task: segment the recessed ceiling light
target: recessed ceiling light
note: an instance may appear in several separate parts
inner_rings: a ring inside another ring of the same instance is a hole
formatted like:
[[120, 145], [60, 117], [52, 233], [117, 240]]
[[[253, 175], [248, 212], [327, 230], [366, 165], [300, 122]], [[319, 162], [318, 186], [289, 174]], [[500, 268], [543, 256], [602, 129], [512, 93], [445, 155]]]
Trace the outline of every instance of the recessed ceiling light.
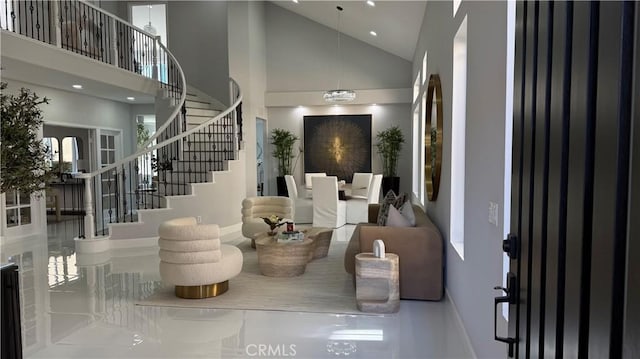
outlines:
[[367, 3], [369, 6], [375, 7], [375, 2], [371, 0], [368, 0]]
[[299, 1], [297, 0], [292, 0], [293, 2], [297, 4]]
[[373, 36], [377, 36], [377, 33], [374, 31], [370, 31], [370, 34]]
[[72, 85], [73, 88], [78, 89], [82, 89], [83, 87], [83, 86], [79, 84], [76, 84]]
[[127, 97], [126, 99], [130, 101], [134, 101], [135, 99], [135, 97]]

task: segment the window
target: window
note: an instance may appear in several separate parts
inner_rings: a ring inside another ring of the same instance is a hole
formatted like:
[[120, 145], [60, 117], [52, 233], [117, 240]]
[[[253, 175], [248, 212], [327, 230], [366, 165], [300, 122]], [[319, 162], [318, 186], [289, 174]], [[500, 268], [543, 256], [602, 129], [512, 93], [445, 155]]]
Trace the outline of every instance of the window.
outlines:
[[416, 105], [413, 115], [413, 157], [414, 161], [413, 166], [413, 184], [412, 188], [414, 196], [419, 199], [420, 197], [420, 178], [423, 172], [422, 169], [423, 168], [420, 163], [420, 149], [424, 146], [419, 142], [420, 134], [420, 105]]
[[413, 101], [415, 105], [415, 103], [419, 96], [420, 90], [420, 85], [421, 75], [420, 71], [419, 71], [414, 82], [413, 91]]
[[31, 224], [31, 200], [30, 195], [23, 194], [16, 191], [6, 192], [6, 224], [8, 228]]
[[58, 139], [54, 137], [43, 137], [43, 143], [46, 148], [46, 158], [45, 160], [49, 168], [56, 168], [59, 164], [59, 160], [60, 148]]
[[453, 16], [455, 17], [459, 8], [461, 4], [462, 0], [453, 0], [452, 4], [453, 6]]
[[422, 66], [422, 84], [424, 85], [429, 77], [427, 71], [427, 54], [426, 50], [423, 57]]
[[450, 241], [463, 260], [464, 256], [465, 190], [465, 147], [467, 72], [467, 17], [465, 16], [454, 38], [453, 51], [453, 84], [451, 144], [452, 148], [451, 183]]
[[65, 137], [62, 141], [62, 172], [78, 172], [78, 163], [79, 157], [78, 144], [79, 140], [75, 137]]

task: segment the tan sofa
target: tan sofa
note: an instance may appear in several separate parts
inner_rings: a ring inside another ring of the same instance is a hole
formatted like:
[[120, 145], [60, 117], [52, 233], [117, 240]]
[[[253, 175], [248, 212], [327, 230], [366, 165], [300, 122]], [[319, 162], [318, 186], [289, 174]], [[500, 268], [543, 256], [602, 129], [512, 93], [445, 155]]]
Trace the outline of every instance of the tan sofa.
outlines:
[[344, 264], [346, 272], [355, 275], [355, 255], [361, 252], [372, 252], [372, 244], [375, 239], [382, 239], [385, 244], [386, 252], [398, 254], [400, 262], [400, 298], [405, 299], [434, 300], [442, 299], [444, 290], [443, 275], [444, 262], [443, 257], [443, 240], [439, 230], [431, 221], [422, 209], [415, 205], [413, 207], [416, 219], [416, 227], [389, 227], [377, 226], [376, 222], [380, 204], [370, 204], [368, 208], [368, 223], [361, 223], [357, 225], [345, 253]]

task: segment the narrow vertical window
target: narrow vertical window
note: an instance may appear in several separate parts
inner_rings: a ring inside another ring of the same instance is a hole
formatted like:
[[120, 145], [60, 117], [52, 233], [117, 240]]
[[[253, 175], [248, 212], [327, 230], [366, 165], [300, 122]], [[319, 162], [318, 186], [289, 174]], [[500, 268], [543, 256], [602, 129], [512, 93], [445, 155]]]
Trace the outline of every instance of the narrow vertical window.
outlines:
[[453, 83], [451, 143], [452, 147], [451, 186], [450, 241], [460, 256], [464, 259], [465, 187], [465, 158], [466, 116], [467, 70], [467, 17], [465, 16], [454, 38], [453, 51]]

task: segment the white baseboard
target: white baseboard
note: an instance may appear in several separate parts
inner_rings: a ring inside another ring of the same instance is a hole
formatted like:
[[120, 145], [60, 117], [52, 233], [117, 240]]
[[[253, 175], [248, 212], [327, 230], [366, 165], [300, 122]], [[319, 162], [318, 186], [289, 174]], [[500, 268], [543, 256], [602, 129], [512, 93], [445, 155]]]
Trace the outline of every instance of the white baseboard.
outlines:
[[459, 313], [456, 305], [449, 293], [447, 289], [445, 287], [445, 294], [448, 299], [451, 303], [453, 307], [455, 314], [456, 319], [458, 323], [462, 329], [464, 338], [463, 339], [466, 343], [470, 350], [473, 358], [477, 358], [477, 356], [473, 347], [469, 336], [463, 322]]

